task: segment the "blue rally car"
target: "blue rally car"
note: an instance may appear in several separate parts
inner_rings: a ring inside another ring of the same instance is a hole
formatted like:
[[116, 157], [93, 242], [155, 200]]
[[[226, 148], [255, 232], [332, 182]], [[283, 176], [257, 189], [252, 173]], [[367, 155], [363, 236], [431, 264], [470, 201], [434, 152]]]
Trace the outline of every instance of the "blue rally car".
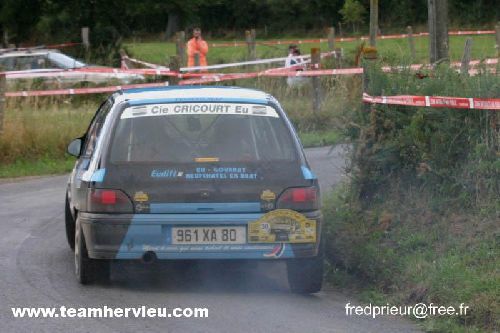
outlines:
[[293, 292], [312, 293], [321, 290], [323, 270], [323, 253], [320, 240], [322, 222], [318, 182], [309, 167], [297, 135], [277, 100], [265, 92], [233, 87], [162, 87], [156, 88], [123, 90], [113, 94], [98, 109], [85, 135], [69, 143], [68, 152], [78, 158], [67, 187], [65, 223], [68, 242], [75, 253], [75, 274], [81, 283], [90, 283], [97, 279], [109, 278], [111, 260], [139, 260], [150, 262], [157, 260], [226, 259], [286, 260], [289, 284]]

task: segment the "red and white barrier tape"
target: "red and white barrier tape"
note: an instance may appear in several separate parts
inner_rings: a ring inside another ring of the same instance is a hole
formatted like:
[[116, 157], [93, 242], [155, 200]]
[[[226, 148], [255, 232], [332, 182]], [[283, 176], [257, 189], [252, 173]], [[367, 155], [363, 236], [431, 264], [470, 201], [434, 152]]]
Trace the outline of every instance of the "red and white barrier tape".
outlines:
[[[180, 68], [180, 71], [185, 72], [204, 70], [219, 69], [244, 66], [249, 65], [267, 64], [277, 62], [282, 62], [286, 61], [287, 57], [281, 57], [277, 58], [272, 58], [249, 61], [232, 63], [212, 65], [206, 66], [200, 66], [186, 67]], [[302, 63], [309, 63], [310, 54], [305, 56], [298, 57], [302, 59]]]
[[500, 99], [488, 98], [490, 99], [480, 98], [446, 97], [444, 96], [414, 96], [410, 95], [388, 96], [371, 96], [365, 93], [363, 95], [363, 102], [373, 104], [379, 104], [398, 105], [422, 107], [444, 108], [465, 109], [497, 110], [500, 110]]
[[128, 67], [126, 64], [125, 60], [139, 64], [149, 68], [156, 69], [168, 69], [167, 67], [151, 63], [143, 61], [138, 59], [132, 58], [128, 56], [122, 56], [122, 69], [128, 69]]
[[351, 75], [363, 73], [363, 68], [330, 69], [326, 70], [305, 70], [303, 71], [291, 70], [283, 68], [283, 69], [249, 73], [214, 74], [207, 74], [199, 78], [180, 81], [178, 85], [186, 85], [199, 84], [231, 80], [255, 78], [260, 77], [307, 77], [320, 76], [343, 75]]
[[[223, 64], [219, 64], [206, 66], [202, 66], [186, 67], [180, 68], [180, 72], [186, 72], [204, 70], [220, 69], [233, 67], [237, 67], [249, 65], [268, 64], [278, 62], [282, 62], [286, 61], [287, 57], [281, 57], [277, 58], [271, 58], [240, 62], [229, 63]], [[296, 57], [301, 59], [303, 64], [310, 63], [310, 55]], [[337, 53], [335, 50], [330, 52], [325, 52], [321, 53], [321, 58], [329, 57]]]
[[164, 86], [168, 86], [168, 82], [163, 83], [154, 83], [136, 84], [130, 85], [112, 86], [89, 88], [60, 89], [54, 90], [32, 91], [28, 91], [6, 92], [5, 95], [7, 97], [21, 97], [44, 96], [67, 95], [89, 94], [100, 93], [108, 93], [123, 89], [141, 88], [152, 87]]
[[[300, 44], [323, 43], [329, 40], [325, 38], [319, 38], [317, 39], [287, 40], [277, 40], [256, 42], [257, 44], [266, 45], [277, 45]], [[453, 31], [449, 32], [449, 35], [474, 35], [495, 34], [495, 30], [488, 30], [482, 31], [478, 30], [476, 31]], [[211, 43], [210, 46], [213, 47], [236, 47], [247, 46], [247, 43], [243, 41], [234, 41], [236, 42], [216, 43]], [[391, 35], [383, 35], [377, 36], [377, 39], [399, 39], [408, 37], [408, 34], [393, 34]], [[335, 38], [335, 41], [340, 42], [344, 42], [360, 40], [366, 40], [370, 37], [366, 36], [356, 37]], [[413, 34], [414, 37], [427, 36], [430, 34], [426, 32], [421, 33], [417, 33]]]
[[[245, 73], [230, 73], [226, 74], [222, 73], [181, 73], [172, 71], [167, 68], [163, 69], [159, 68], [141, 68], [125, 69], [101, 67], [72, 69], [60, 71], [48, 70], [18, 71], [6, 72], [6, 76], [7, 80], [64, 77], [76, 77], [97, 74], [109, 75], [109, 78], [119, 78], [124, 75], [170, 76], [182, 79], [193, 78], [198, 78], [198, 81], [188, 81], [194, 84], [204, 83], [247, 78], [252, 78], [260, 76], [305, 76], [328, 75], [340, 75], [363, 74], [362, 68], [349, 68], [330, 70], [296, 71], [302, 66], [298, 65], [288, 68], [281, 67], [269, 69], [263, 72]], [[391, 72], [395, 70], [402, 70], [406, 69], [417, 70], [431, 68], [429, 64], [414, 64], [407, 67], [403, 66], [397, 67], [393, 67], [385, 66], [381, 68], [385, 72]], [[487, 59], [483, 60], [474, 60], [469, 63], [473, 67], [481, 64], [490, 65], [494, 65], [498, 63], [498, 59]], [[455, 67], [462, 64], [459, 62], [454, 62], [450, 64]], [[469, 69], [470, 74], [476, 74], [477, 70]], [[190, 84], [187, 82], [182, 82], [182, 84]]]
[[[306, 77], [321, 76], [344, 75], [348, 75], [363, 74], [363, 68], [350, 68], [338, 69], [316, 70], [307, 70], [301, 71], [296, 68], [277, 68], [275, 69], [270, 69], [262, 72], [246, 73], [216, 74], [208, 74], [202, 75], [198, 78], [185, 80], [179, 82], [180, 85], [200, 84], [225, 81], [230, 80], [255, 78], [258, 77]], [[476, 65], [482, 63], [490, 65], [498, 63], [498, 59], [488, 59], [484, 61], [472, 61], [471, 64]], [[416, 70], [422, 69], [427, 67], [430, 65], [420, 64], [414, 64], [409, 66], [409, 69]], [[385, 72], [391, 72], [397, 69], [404, 69], [408, 67], [393, 67], [385, 66], [381, 68]], [[473, 68], [468, 71], [472, 74], [478, 73]], [[453, 63], [453, 65], [460, 65], [460, 63]]]
[[[182, 74], [172, 71], [168, 68], [148, 63], [155, 68], [146, 68], [130, 69], [122, 67], [123, 68], [91, 67], [87, 67], [75, 69], [63, 70], [55, 70], [51, 69], [43, 70], [38, 70], [12, 71], [6, 72], [7, 79], [28, 79], [48, 77], [73, 77], [87, 73], [118, 74], [131, 74], [155, 76], [176, 76], [180, 78], [193, 77], [198, 77], [203, 75], [199, 73], [187, 74]], [[206, 66], [188, 67], [179, 69], [182, 71], [191, 71], [215, 69], [267, 63], [279, 62], [286, 61], [286, 57], [276, 58], [264, 59], [253, 61], [241, 62]], [[335, 52], [325, 52], [320, 56], [325, 57], [331, 56]], [[306, 64], [310, 62], [310, 60], [304, 60], [301, 64]], [[311, 58], [308, 54], [307, 56], [301, 57], [304, 59]]]

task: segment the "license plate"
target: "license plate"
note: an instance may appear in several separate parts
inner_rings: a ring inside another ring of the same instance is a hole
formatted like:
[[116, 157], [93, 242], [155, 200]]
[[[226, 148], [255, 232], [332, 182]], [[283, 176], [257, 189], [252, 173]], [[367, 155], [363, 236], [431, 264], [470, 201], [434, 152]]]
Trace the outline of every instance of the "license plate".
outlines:
[[208, 244], [246, 244], [246, 227], [239, 227], [172, 227], [172, 244], [201, 244], [199, 245]]

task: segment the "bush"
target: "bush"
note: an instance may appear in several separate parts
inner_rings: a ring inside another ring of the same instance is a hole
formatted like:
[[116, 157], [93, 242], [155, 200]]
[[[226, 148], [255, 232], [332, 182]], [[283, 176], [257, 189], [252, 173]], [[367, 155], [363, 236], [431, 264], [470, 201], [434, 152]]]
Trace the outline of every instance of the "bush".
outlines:
[[[348, 134], [353, 142], [350, 180], [329, 199], [325, 209], [328, 243], [327, 254], [334, 267], [333, 272], [343, 271], [353, 275], [364, 284], [384, 293], [395, 304], [414, 304], [420, 302], [457, 306], [463, 302], [472, 309], [467, 316], [428, 319], [425, 324], [428, 331], [451, 332], [466, 329], [498, 330], [500, 326], [498, 299], [500, 252], [498, 245], [498, 213], [500, 209], [500, 172], [498, 131], [495, 127], [498, 115], [493, 111], [421, 108], [377, 105], [344, 113]], [[500, 97], [500, 77], [485, 73], [472, 77], [459, 75], [455, 70], [442, 66], [422, 80], [411, 73], [384, 73], [376, 68], [370, 72], [369, 92], [373, 95], [431, 95], [496, 98]]]

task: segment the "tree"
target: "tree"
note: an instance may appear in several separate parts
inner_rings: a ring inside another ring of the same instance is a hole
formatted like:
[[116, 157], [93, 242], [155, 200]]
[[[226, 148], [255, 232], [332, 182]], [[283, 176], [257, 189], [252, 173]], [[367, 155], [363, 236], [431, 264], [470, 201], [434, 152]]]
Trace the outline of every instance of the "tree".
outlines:
[[38, 22], [41, 8], [40, 1], [36, 0], [3, 0], [0, 4], [0, 26], [2, 26], [4, 31], [7, 31], [14, 44], [18, 45], [30, 38], [37, 22]]
[[359, 23], [363, 23], [366, 10], [359, 1], [355, 0], [346, 0], [343, 6], [339, 11], [343, 18], [343, 22], [348, 24], [352, 24], [353, 32], [357, 32], [357, 26]]

